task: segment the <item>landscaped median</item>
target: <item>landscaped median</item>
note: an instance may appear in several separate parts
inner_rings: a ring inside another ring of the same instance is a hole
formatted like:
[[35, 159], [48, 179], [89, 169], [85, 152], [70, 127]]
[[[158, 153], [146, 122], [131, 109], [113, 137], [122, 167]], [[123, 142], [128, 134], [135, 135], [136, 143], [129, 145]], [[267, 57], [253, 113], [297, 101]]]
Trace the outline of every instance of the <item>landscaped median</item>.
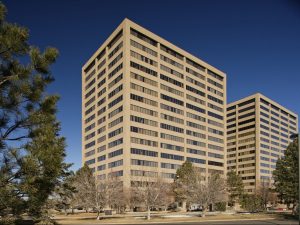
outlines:
[[151, 220], [146, 220], [146, 213], [133, 213], [121, 215], [105, 216], [102, 217], [101, 220], [96, 220], [96, 214], [90, 213], [80, 213], [82, 214], [67, 215], [69, 216], [58, 215], [54, 216], [55, 221], [60, 224], [108, 224], [130, 224], [153, 223], [169, 223], [191, 222], [210, 221], [219, 221], [242, 220], [267, 220], [278, 219], [280, 215], [270, 214], [228, 214], [222, 213], [209, 215], [208, 213], [205, 218], [201, 217], [199, 213], [154, 213]]

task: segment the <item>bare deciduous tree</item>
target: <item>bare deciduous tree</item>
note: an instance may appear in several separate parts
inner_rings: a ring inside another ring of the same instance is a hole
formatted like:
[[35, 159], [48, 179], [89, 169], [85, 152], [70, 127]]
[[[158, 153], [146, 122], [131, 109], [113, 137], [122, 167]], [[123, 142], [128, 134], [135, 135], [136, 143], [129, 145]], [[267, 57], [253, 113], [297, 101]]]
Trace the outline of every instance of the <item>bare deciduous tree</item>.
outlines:
[[277, 199], [277, 197], [273, 187], [272, 186], [271, 180], [261, 180], [259, 184], [259, 186], [256, 192], [256, 193], [261, 199], [263, 203], [264, 209], [267, 209], [268, 204], [271, 203], [275, 203]]
[[172, 200], [171, 192], [170, 188], [170, 184], [166, 182], [161, 178], [159, 177], [154, 177], [156, 178], [148, 179], [144, 179], [137, 181], [133, 182], [133, 186], [131, 189], [131, 199], [132, 203], [136, 206], [145, 207], [147, 210], [147, 219], [150, 220], [151, 214], [151, 212], [150, 214], [152, 208], [166, 208], [168, 204], [170, 204]]
[[191, 180], [190, 190], [191, 194], [189, 197], [190, 198], [190, 202], [196, 203], [202, 206], [203, 211], [201, 216], [205, 217], [206, 212], [209, 205], [211, 204], [213, 205], [217, 203], [217, 202], [221, 202], [226, 200], [226, 189], [225, 180], [222, 178], [217, 174], [211, 174], [208, 178], [208, 180], [203, 179], [203, 177], [199, 171], [192, 182]]

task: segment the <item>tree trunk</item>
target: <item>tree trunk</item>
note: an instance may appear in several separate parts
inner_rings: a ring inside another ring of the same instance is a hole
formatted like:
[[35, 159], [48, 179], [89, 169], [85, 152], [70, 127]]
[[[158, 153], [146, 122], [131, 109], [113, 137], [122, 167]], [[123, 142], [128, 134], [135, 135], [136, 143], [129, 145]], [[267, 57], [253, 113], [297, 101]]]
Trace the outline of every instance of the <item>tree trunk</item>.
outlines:
[[182, 203], [182, 211], [187, 211], [187, 205], [185, 200], [183, 200]]
[[147, 213], [147, 220], [150, 220], [150, 207], [148, 205], [147, 210], [148, 208]]
[[64, 205], [64, 209], [65, 215], [66, 217], [68, 215], [66, 205]]
[[205, 206], [203, 206], [202, 213], [202, 217], [206, 217], [206, 215], [207, 207]]
[[100, 220], [100, 210], [97, 210], [97, 220]]

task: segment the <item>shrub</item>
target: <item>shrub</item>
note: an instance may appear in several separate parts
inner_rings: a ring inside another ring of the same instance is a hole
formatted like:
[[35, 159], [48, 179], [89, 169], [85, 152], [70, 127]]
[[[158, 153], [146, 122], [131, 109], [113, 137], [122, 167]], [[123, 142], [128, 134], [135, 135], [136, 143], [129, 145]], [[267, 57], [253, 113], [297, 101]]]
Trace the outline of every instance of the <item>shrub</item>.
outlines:
[[218, 211], [226, 211], [226, 202], [219, 202], [215, 204], [215, 210]]

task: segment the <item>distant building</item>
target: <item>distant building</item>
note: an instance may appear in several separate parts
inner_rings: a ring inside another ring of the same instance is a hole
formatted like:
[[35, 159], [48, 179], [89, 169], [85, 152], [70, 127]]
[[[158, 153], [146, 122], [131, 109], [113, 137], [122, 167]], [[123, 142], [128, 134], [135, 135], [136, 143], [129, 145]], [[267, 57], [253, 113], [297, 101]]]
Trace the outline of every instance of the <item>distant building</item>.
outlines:
[[261, 181], [269, 180], [272, 181], [272, 171], [275, 169], [277, 160], [284, 155], [285, 150], [291, 141], [290, 135], [298, 132], [298, 116], [292, 112], [270, 99], [260, 94], [256, 94], [228, 104], [227, 109], [227, 156], [228, 170], [235, 170], [242, 178], [247, 192], [252, 193], [258, 188]]
[[226, 117], [226, 75], [221, 71], [127, 19], [126, 18], [85, 64], [82, 69], [82, 162], [88, 164], [95, 172], [97, 179], [101, 180], [109, 176], [119, 176], [123, 181], [125, 186], [130, 186], [132, 181], [140, 180], [141, 177], [154, 177], [159, 175], [171, 182], [175, 177], [176, 169], [180, 167], [185, 160], [193, 162], [206, 176], [210, 173], [215, 172], [222, 174], [226, 174], [226, 129], [225, 125]]

